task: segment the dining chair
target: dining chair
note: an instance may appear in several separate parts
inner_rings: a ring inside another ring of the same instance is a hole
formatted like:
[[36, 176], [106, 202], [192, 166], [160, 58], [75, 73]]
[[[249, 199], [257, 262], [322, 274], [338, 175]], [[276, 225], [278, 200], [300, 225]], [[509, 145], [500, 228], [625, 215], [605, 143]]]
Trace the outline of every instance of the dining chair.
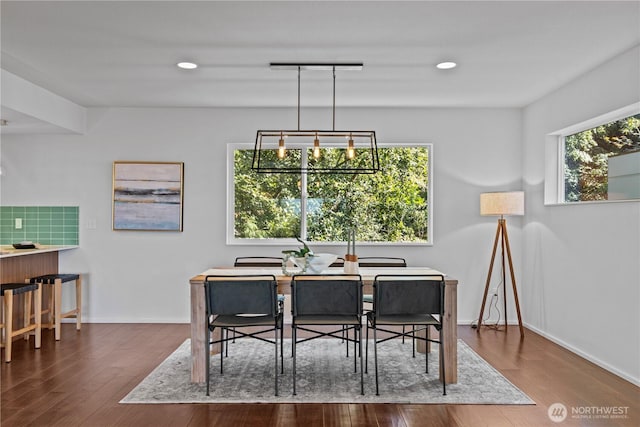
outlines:
[[[234, 267], [261, 268], [278, 268], [282, 267], [283, 257], [261, 256], [245, 256], [243, 257], [236, 257], [234, 263]], [[280, 305], [280, 309], [284, 310], [285, 294], [278, 294], [278, 301]], [[233, 338], [230, 342], [235, 342], [235, 330], [232, 329]], [[225, 354], [228, 355], [228, 341], [227, 343]]]
[[283, 258], [279, 257], [255, 256], [248, 256], [246, 257], [237, 257], [234, 262], [234, 267], [282, 267]]
[[[362, 357], [362, 327], [361, 323], [362, 311], [362, 279], [360, 275], [293, 275], [291, 283], [292, 307], [293, 381], [293, 395], [296, 395], [296, 380], [297, 376], [296, 361], [296, 351], [297, 345], [315, 339], [325, 337], [332, 337], [346, 340], [354, 344], [354, 372], [357, 372], [357, 360], [356, 353], [359, 353], [360, 362], [361, 394], [364, 395], [364, 383]], [[298, 330], [312, 335], [302, 338], [298, 338]], [[327, 332], [327, 327], [339, 327]], [[349, 337], [349, 331], [353, 331], [353, 338]], [[346, 331], [346, 337], [338, 335]]]
[[379, 267], [408, 267], [405, 258], [395, 257], [359, 257], [358, 262], [360, 267], [376, 268]]
[[[408, 267], [405, 258], [395, 257], [361, 257], [359, 260], [359, 267], [372, 268], [399, 267]], [[373, 294], [363, 294], [363, 304], [365, 304], [365, 313], [371, 310], [373, 302]], [[403, 334], [402, 338], [402, 342], [404, 345], [405, 338]], [[403, 331], [404, 333], [404, 326]]]
[[[209, 343], [207, 346], [205, 366], [206, 380], [206, 395], [209, 396], [210, 384], [210, 361], [211, 353], [208, 346], [220, 343], [220, 374], [223, 375], [223, 345], [231, 339], [225, 331], [233, 327], [240, 338], [253, 338], [266, 342], [274, 344], [275, 350], [275, 395], [278, 396], [278, 358], [280, 354], [281, 373], [283, 373], [282, 343], [283, 339], [283, 315], [276, 298], [277, 284], [275, 276], [271, 275], [252, 275], [218, 276], [208, 275], [204, 281], [206, 309], [205, 318], [206, 325], [205, 332], [205, 342]], [[221, 330], [220, 339], [211, 340], [211, 335], [217, 327]], [[274, 331], [273, 341], [260, 335]], [[243, 328], [252, 328], [247, 332], [243, 332]], [[281, 338], [278, 341], [278, 332]]]
[[[376, 395], [379, 395], [378, 372], [378, 344], [382, 343], [400, 336], [409, 336], [407, 332], [399, 332], [393, 328], [401, 326], [411, 326], [411, 340], [418, 339], [439, 344], [439, 361], [442, 378], [445, 379], [444, 346], [442, 323], [444, 316], [444, 289], [445, 283], [443, 275], [424, 276], [408, 275], [390, 275], [377, 275], [374, 280], [373, 289], [373, 310], [367, 313], [365, 370], [368, 366], [368, 346], [369, 328], [373, 329], [376, 388]], [[439, 339], [435, 340], [430, 338], [430, 326], [439, 331]], [[428, 351], [425, 351], [425, 372], [428, 373]], [[421, 337], [414, 333], [425, 330], [425, 336]], [[378, 339], [378, 331], [387, 334], [382, 338]], [[443, 395], [446, 395], [446, 384], [443, 379]], [[415, 346], [413, 355], [415, 358]]]

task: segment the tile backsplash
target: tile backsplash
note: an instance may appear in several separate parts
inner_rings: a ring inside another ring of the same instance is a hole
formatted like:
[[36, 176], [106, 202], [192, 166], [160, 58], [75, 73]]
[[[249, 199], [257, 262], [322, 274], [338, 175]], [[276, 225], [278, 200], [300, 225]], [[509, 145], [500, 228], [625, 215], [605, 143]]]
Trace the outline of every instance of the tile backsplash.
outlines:
[[[7, 245], [24, 241], [29, 241], [45, 245], [79, 245], [79, 206], [0, 206], [0, 244]], [[21, 228], [16, 229], [16, 220], [21, 221]]]

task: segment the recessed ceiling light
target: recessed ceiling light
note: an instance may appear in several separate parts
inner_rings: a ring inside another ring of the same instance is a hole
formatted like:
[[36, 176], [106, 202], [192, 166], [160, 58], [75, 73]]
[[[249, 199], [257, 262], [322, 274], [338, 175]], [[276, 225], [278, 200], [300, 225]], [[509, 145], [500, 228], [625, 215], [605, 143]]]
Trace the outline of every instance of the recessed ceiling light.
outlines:
[[178, 67], [182, 69], [195, 69], [199, 66], [195, 63], [191, 62], [180, 62], [176, 64], [177, 66]]
[[436, 67], [439, 69], [451, 69], [456, 67], [457, 65], [457, 63], [448, 61], [446, 62], [442, 62], [437, 64]]

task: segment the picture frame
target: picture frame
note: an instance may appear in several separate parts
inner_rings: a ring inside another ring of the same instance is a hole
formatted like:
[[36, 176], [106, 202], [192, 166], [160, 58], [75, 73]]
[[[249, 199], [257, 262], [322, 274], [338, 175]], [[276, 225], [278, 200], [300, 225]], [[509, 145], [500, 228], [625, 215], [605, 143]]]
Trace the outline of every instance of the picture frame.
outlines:
[[113, 161], [112, 208], [112, 230], [149, 231], [183, 231], [183, 202], [184, 162], [117, 161]]

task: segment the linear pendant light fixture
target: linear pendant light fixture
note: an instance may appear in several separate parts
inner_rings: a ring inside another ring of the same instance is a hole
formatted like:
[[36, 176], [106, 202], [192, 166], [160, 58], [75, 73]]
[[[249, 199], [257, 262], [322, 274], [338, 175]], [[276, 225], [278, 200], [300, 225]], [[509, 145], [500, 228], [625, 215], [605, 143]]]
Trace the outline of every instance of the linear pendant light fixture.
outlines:
[[[298, 80], [298, 88], [297, 111], [298, 125], [296, 130], [258, 130], [253, 153], [252, 169], [259, 173], [313, 173], [336, 174], [373, 174], [380, 170], [375, 131], [351, 130], [335, 130], [335, 85], [336, 71], [359, 70], [363, 68], [363, 63], [271, 63], [270, 68], [276, 70], [297, 70]], [[331, 71], [333, 76], [333, 104], [332, 108], [333, 122], [331, 130], [300, 130], [300, 76], [302, 71]]]

